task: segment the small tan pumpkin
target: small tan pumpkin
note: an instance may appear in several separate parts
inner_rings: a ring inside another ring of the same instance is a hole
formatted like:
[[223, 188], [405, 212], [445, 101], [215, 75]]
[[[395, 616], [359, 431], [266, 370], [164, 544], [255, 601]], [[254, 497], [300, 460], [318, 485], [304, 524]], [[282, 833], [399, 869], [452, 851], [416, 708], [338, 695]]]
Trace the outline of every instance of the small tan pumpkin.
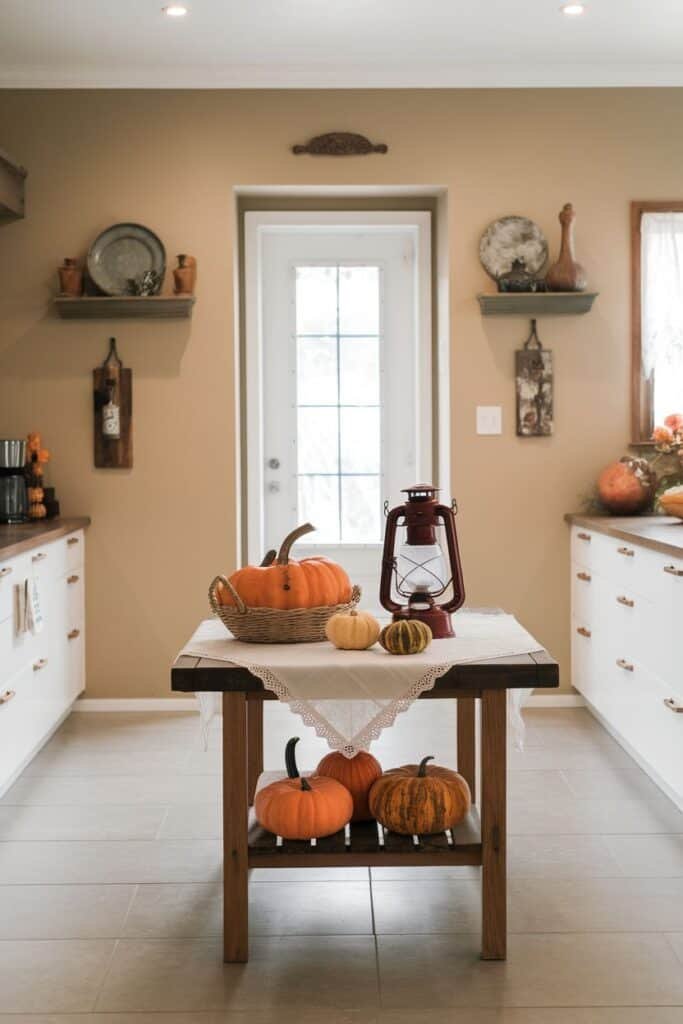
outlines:
[[352, 608], [349, 612], [339, 612], [330, 617], [325, 628], [327, 638], [333, 643], [336, 648], [343, 650], [363, 650], [369, 648], [378, 640], [380, 633], [380, 625], [370, 613]]
[[382, 774], [381, 765], [373, 755], [364, 751], [358, 753], [351, 759], [336, 751], [325, 756], [320, 762], [316, 770], [316, 775], [329, 777], [338, 781], [348, 789], [353, 799], [353, 821], [363, 821], [372, 818], [368, 803], [368, 796], [371, 786]]
[[256, 818], [265, 829], [286, 839], [305, 840], [332, 835], [344, 827], [350, 821], [353, 811], [353, 800], [349, 791], [340, 783], [332, 778], [316, 775], [300, 778], [295, 757], [295, 748], [298, 738], [291, 738], [286, 745], [285, 758], [288, 777], [272, 783], [257, 792], [253, 801]]
[[466, 816], [471, 806], [471, 794], [466, 780], [456, 772], [439, 766], [427, 766], [432, 757], [425, 757], [419, 765], [408, 765], [385, 772], [372, 786], [369, 796], [369, 808], [373, 816], [390, 831], [407, 835], [421, 835], [436, 834], [454, 826]]
[[432, 632], [428, 625], [417, 619], [399, 619], [384, 627], [381, 632], [379, 638], [380, 645], [389, 653], [396, 655], [406, 655], [420, 653], [425, 650], [432, 640]]

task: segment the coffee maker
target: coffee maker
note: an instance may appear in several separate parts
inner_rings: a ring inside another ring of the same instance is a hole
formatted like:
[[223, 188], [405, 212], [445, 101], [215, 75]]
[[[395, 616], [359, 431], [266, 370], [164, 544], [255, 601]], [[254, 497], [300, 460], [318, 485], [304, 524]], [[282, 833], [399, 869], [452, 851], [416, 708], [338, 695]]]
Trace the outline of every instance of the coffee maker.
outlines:
[[26, 484], [24, 470], [26, 455], [26, 440], [0, 439], [0, 523], [7, 524], [22, 523], [28, 520], [28, 506]]

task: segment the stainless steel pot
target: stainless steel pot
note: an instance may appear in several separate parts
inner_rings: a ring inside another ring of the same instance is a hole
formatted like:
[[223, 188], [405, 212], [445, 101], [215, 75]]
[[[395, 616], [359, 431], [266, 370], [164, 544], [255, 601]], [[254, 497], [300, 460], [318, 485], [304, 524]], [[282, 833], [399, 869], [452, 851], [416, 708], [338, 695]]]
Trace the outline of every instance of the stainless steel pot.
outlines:
[[26, 440], [0, 439], [0, 469], [19, 469], [23, 467], [26, 459]]

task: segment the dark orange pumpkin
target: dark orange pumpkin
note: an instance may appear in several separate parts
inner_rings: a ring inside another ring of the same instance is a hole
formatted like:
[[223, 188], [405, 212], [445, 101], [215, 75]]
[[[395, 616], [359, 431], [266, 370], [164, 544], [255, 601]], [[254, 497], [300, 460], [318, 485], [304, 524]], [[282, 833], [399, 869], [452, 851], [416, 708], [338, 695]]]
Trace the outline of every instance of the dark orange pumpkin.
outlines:
[[[248, 608], [264, 607], [280, 609], [309, 608], [342, 604], [350, 601], [352, 588], [348, 575], [340, 565], [324, 557], [312, 557], [297, 561], [289, 558], [290, 549], [297, 539], [315, 528], [309, 524], [305, 524], [292, 531], [284, 540], [277, 555], [271, 551], [260, 566], [247, 566], [234, 572], [228, 579]], [[230, 606], [236, 603], [225, 586], [219, 583], [216, 588], [216, 595], [220, 604]]]
[[471, 806], [471, 794], [466, 780], [456, 772], [446, 768], [426, 764], [433, 758], [425, 756], [419, 765], [408, 765], [385, 772], [372, 786], [369, 796], [369, 807], [373, 816], [390, 831], [408, 835], [436, 834], [454, 826], [466, 816]]
[[331, 778], [316, 775], [300, 778], [295, 757], [295, 748], [298, 738], [291, 738], [286, 745], [285, 756], [288, 777], [270, 784], [257, 792], [254, 801], [255, 814], [261, 825], [269, 831], [286, 839], [305, 840], [327, 836], [336, 833], [348, 823], [353, 813], [353, 800], [348, 790], [340, 783]]
[[317, 775], [333, 778], [346, 787], [353, 799], [353, 821], [363, 821], [372, 818], [368, 803], [368, 794], [372, 785], [382, 774], [381, 765], [373, 755], [368, 752], [361, 751], [350, 759], [338, 752], [331, 752], [320, 761], [316, 770]]

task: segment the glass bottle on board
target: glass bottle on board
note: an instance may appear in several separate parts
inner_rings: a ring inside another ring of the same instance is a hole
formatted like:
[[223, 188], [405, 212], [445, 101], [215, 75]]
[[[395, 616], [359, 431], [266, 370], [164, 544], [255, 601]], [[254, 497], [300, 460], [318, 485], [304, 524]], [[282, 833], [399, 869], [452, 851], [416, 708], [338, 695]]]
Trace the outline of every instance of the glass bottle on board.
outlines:
[[102, 435], [109, 440], [119, 440], [121, 435], [120, 430], [120, 373], [123, 364], [116, 350], [116, 339], [112, 337], [108, 354], [102, 365], [104, 373], [105, 388], [108, 399], [102, 408]]

